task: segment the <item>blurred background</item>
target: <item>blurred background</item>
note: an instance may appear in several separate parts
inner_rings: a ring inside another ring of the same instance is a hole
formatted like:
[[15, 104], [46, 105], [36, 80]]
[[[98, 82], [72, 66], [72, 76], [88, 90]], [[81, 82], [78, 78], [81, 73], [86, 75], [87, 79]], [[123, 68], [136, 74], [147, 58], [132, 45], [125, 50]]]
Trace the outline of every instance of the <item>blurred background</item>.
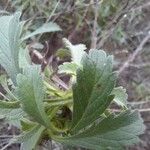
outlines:
[[[117, 84], [122, 86], [127, 89], [128, 97], [128, 105], [133, 109], [138, 109], [143, 117], [146, 128], [145, 134], [141, 136], [141, 142], [136, 145], [125, 149], [130, 150], [150, 150], [150, 0], [0, 0], [0, 15], [11, 14], [17, 11], [22, 11], [21, 20], [26, 20], [24, 28], [24, 32], [31, 32], [35, 30], [43, 24], [49, 22], [54, 22], [63, 30], [59, 32], [43, 33], [34, 38], [30, 38], [27, 42], [28, 48], [33, 62], [40, 63], [39, 57], [32, 50], [44, 57], [45, 53], [47, 59], [54, 55], [60, 54], [60, 50], [64, 47], [62, 42], [62, 38], [66, 37], [74, 44], [84, 43], [88, 49], [93, 48], [105, 50], [108, 53], [114, 55], [114, 69], [118, 71], [119, 75], [118, 82]], [[0, 124], [0, 147], [11, 138], [11, 136], [19, 133], [18, 129], [1, 121]], [[55, 143], [51, 143], [51, 148], [54, 150], [71, 150], [71, 148], [61, 146]], [[19, 145], [13, 145], [8, 149], [17, 150], [19, 149]], [[43, 150], [50, 149], [49, 143], [45, 143]], [[81, 148], [73, 148], [78, 150]], [[3, 71], [2, 67], [0, 71]]]

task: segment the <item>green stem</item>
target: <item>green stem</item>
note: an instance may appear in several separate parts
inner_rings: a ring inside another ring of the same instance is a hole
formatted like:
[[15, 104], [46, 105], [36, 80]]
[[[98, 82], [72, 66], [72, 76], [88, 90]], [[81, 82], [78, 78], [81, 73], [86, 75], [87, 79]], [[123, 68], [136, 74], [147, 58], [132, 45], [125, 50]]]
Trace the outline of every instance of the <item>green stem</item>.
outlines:
[[67, 96], [69, 97], [60, 98], [56, 97], [58, 98], [46, 99], [45, 98], [44, 102], [56, 102], [57, 100], [57, 102], [61, 101], [65, 101], [69, 99], [72, 99], [72, 96]]
[[14, 108], [20, 108], [20, 102], [18, 101], [10, 101], [12, 102], [8, 101], [0, 100], [0, 108], [6, 109], [5, 108], [9, 109]]
[[44, 105], [45, 103], [45, 108], [48, 109], [52, 107], [53, 106], [61, 106], [72, 103], [72, 99], [68, 99], [70, 100], [67, 100], [63, 101], [65, 100], [59, 101], [53, 101], [45, 102]]

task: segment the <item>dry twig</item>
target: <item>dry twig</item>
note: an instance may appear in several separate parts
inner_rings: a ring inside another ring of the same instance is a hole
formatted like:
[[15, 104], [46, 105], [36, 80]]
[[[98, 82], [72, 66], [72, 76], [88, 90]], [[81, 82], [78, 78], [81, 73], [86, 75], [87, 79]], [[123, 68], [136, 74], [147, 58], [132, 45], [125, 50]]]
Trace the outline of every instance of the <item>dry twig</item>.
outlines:
[[132, 54], [131, 53], [127, 60], [120, 68], [118, 72], [118, 74], [120, 74], [128, 67], [129, 67], [131, 62], [133, 62], [136, 57], [143, 48], [143, 47], [147, 42], [150, 38], [150, 34], [148, 34], [141, 42], [140, 44]]
[[94, 14], [95, 14], [93, 28], [92, 32], [91, 45], [91, 49], [95, 49], [97, 44], [97, 26], [98, 12], [98, 0], [94, 0], [96, 1], [92, 0], [94, 1], [93, 4], [95, 1], [94, 7], [93, 5], [94, 10]]

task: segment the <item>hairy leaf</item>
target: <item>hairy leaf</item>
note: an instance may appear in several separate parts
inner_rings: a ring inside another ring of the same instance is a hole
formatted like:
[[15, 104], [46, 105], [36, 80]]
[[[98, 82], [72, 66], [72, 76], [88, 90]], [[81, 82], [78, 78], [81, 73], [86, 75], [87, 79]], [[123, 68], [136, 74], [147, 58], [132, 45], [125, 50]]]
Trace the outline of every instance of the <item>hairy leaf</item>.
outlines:
[[30, 63], [31, 65], [31, 60], [30, 56], [28, 52], [28, 50], [29, 49], [25, 48], [26, 49], [20, 48], [19, 57], [19, 64], [20, 68], [24, 68], [28, 66], [29, 66]]
[[72, 63], [68, 62], [63, 63], [62, 65], [60, 65], [58, 69], [59, 69], [58, 72], [59, 73], [64, 73], [74, 75], [76, 75], [76, 71], [78, 67], [75, 63], [71, 62]]
[[83, 65], [81, 69], [80, 67], [77, 72], [77, 79], [76, 83], [73, 88], [73, 97], [74, 101], [72, 126], [68, 132], [68, 136], [65, 136], [61, 138], [55, 136], [54, 139], [62, 143], [72, 146], [80, 146], [84, 148], [98, 150], [102, 150], [109, 149], [118, 150], [122, 149], [126, 145], [130, 145], [138, 142], [139, 140], [138, 135], [143, 133], [144, 127], [142, 120], [138, 112], [128, 110], [117, 115], [113, 114], [113, 113], [107, 116], [102, 115], [109, 106], [109, 105], [114, 98], [114, 93], [117, 99], [120, 93], [114, 92], [113, 94], [112, 92], [115, 85], [116, 76], [114, 72], [112, 72], [112, 56], [107, 56], [105, 52], [100, 50], [90, 50], [89, 54], [84, 55], [82, 62]]
[[21, 40], [25, 40], [34, 36], [40, 34], [48, 32], [52, 32], [61, 31], [61, 29], [56, 23], [50, 22], [48, 23], [46, 23], [44, 24], [33, 32], [29, 34], [22, 38], [24, 39]]
[[0, 106], [0, 119], [5, 119], [5, 123], [6, 122], [15, 126], [20, 127], [20, 119], [24, 117], [23, 116], [26, 114], [21, 110], [23, 109], [18, 108], [14, 109], [10, 108], [1, 108]]
[[65, 38], [63, 40], [67, 48], [71, 51], [72, 59], [73, 63], [77, 63], [75, 64], [80, 65], [81, 64], [81, 60], [83, 56], [85, 53], [84, 49], [85, 51], [87, 49], [85, 45], [84, 44], [80, 44], [74, 45], [70, 43], [70, 41]]
[[103, 114], [106, 109], [114, 98], [112, 95], [110, 95], [115, 85], [116, 75], [112, 71], [112, 56], [106, 56], [106, 52], [99, 50], [90, 50], [89, 55], [85, 54], [82, 62], [83, 66], [83, 67], [77, 70], [77, 83], [74, 85], [73, 90], [73, 95], [74, 101], [72, 131], [74, 132], [83, 128], [91, 124], [91, 123], [99, 118], [101, 114]]
[[22, 27], [22, 25], [19, 21], [20, 15], [22, 14], [18, 13], [13, 14], [15, 15], [9, 16], [4, 16], [0, 17], [0, 63], [4, 68], [14, 83], [15, 85], [16, 83], [16, 77], [19, 72], [20, 72], [18, 58], [19, 51], [20, 35]]
[[17, 85], [18, 85], [17, 89], [18, 99], [22, 102], [24, 111], [31, 117], [37, 121], [39, 123], [47, 127], [49, 127], [49, 121], [44, 109], [43, 101], [44, 97], [44, 91], [43, 82], [40, 74], [40, 70], [39, 66], [30, 66], [26, 68], [25, 67], [24, 74], [19, 74], [17, 77]]

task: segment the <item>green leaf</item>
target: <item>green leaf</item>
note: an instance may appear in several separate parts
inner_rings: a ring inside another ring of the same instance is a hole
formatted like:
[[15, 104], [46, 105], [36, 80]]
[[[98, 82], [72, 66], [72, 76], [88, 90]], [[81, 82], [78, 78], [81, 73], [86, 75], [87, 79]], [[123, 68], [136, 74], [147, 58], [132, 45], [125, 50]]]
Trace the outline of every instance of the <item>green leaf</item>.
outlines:
[[111, 102], [113, 100], [114, 96], [110, 95], [115, 85], [116, 77], [115, 73], [113, 72], [112, 71], [112, 56], [106, 56], [105, 52], [101, 50], [89, 50], [89, 55], [85, 54], [82, 61], [83, 67], [78, 69], [77, 74], [77, 82], [73, 87], [73, 100], [74, 98], [73, 115], [72, 132], [75, 132], [86, 127], [99, 118], [104, 112]]
[[44, 24], [33, 32], [29, 34], [22, 38], [24, 39], [21, 40], [25, 40], [39, 34], [50, 32], [62, 31], [61, 30], [61, 29], [56, 23], [50, 22], [48, 23], [46, 23]]
[[19, 57], [19, 64], [20, 68], [24, 68], [30, 65], [31, 63], [31, 59], [29, 53], [28, 54], [28, 50], [29, 49], [25, 48], [26, 49], [20, 48]]
[[23, 116], [26, 114], [19, 108], [14, 109], [8, 108], [0, 108], [0, 119], [5, 119], [5, 122], [11, 124], [15, 126], [20, 127], [20, 119], [24, 117]]
[[59, 66], [58, 71], [58, 73], [63, 73], [67, 74], [76, 75], [76, 71], [78, 67], [78, 65], [72, 62], [70, 63], [71, 62], [67, 62], [63, 63], [63, 64]]
[[9, 108], [7, 109], [12, 108], [12, 109], [15, 108], [19, 108], [20, 106], [20, 102], [18, 101], [10, 101], [0, 100], [0, 108], [4, 108], [2, 109]]
[[19, 61], [18, 63], [19, 58], [18, 54], [19, 54], [20, 35], [23, 23], [22, 25], [19, 21], [19, 19], [21, 14], [19, 13], [15, 13], [14, 15], [10, 16], [4, 16], [0, 17], [0, 63], [4, 68], [12, 80], [15, 85], [16, 83], [16, 78], [17, 74], [20, 72], [19, 65]]
[[105, 118], [98, 122], [93, 125], [86, 130], [86, 129], [81, 132], [79, 132], [74, 135], [69, 135], [68, 137], [60, 138], [55, 138], [60, 142], [68, 145], [75, 146], [80, 146], [84, 148], [96, 150], [104, 150], [108, 149], [113, 150], [120, 150], [126, 145], [131, 145], [136, 143], [140, 141], [139, 140], [138, 135], [143, 133], [144, 129], [143, 121], [142, 120], [137, 111], [133, 112], [129, 111], [126, 111], [116, 116], [112, 115], [108, 116], [110, 117]]
[[127, 90], [122, 87], [116, 87], [118, 88], [114, 88], [111, 94], [115, 95], [114, 99], [114, 103], [115, 102], [122, 107], [128, 108], [127, 107], [127, 100], [128, 96], [126, 92], [126, 91]]
[[26, 68], [25, 67], [24, 74], [19, 74], [17, 77], [17, 85], [18, 85], [16, 90], [17, 92], [18, 98], [21, 102], [23, 104], [23, 108], [26, 113], [35, 120], [39, 123], [47, 127], [49, 127], [49, 121], [44, 109], [43, 101], [44, 97], [44, 89], [43, 82], [42, 78], [40, 74], [40, 67], [38, 66], [30, 66]]
[[83, 56], [85, 53], [84, 49], [85, 51], [87, 49], [85, 45], [83, 44], [72, 45], [69, 40], [68, 41], [65, 37], [63, 40], [66, 46], [71, 52], [72, 58], [72, 62], [78, 65], [82, 64], [81, 63], [81, 60]]
[[36, 125], [38, 124], [35, 122], [33, 122], [25, 118], [22, 118], [20, 122], [21, 124], [21, 130], [24, 131], [28, 131], [29, 130]]
[[21, 137], [20, 135], [20, 138], [18, 140], [22, 143], [21, 146], [21, 150], [31, 150], [35, 149], [36, 145], [37, 145], [39, 140], [40, 140], [42, 133], [43, 132], [45, 128], [42, 126], [38, 126], [36, 127], [35, 127], [30, 131], [25, 134]]
[[[7, 95], [6, 94], [4, 98], [6, 99], [7, 98], [7, 100], [10, 100], [10, 101], [13, 100], [13, 101], [16, 100], [17, 101], [17, 98], [13, 92], [13, 87], [11, 83], [11, 90], [10, 89], [8, 86], [10, 84], [9, 82], [9, 80], [7, 80], [7, 76], [6, 75], [2, 75], [0, 76], [0, 83], [2, 86], [7, 93]], [[12, 91], [11, 91], [12, 90]]]
[[63, 48], [59, 49], [58, 49], [55, 55], [61, 59], [70, 58], [71, 58], [71, 54], [70, 50], [66, 49], [61, 49]]
[[112, 70], [112, 56], [107, 56], [105, 52], [101, 50], [90, 50], [89, 54], [85, 54], [82, 60], [82, 64], [83, 66], [78, 69], [77, 74], [77, 79], [76, 83], [73, 88], [73, 100], [74, 104], [73, 109], [73, 115], [72, 126], [68, 131], [68, 135], [61, 137], [54, 136], [53, 138], [58, 141], [64, 144], [72, 146], [78, 146], [89, 149], [98, 150], [104, 150], [109, 149], [116, 150], [120, 150], [126, 145], [130, 145], [138, 142], [139, 140], [138, 135], [142, 134], [144, 130], [143, 122], [138, 112], [136, 111], [132, 111], [128, 110], [121, 113], [117, 115], [112, 113], [104, 117], [103, 113], [108, 109], [109, 105], [116, 95], [116, 98], [121, 98], [126, 95], [124, 94], [119, 95], [118, 89], [123, 89], [119, 87], [115, 92], [112, 92], [115, 85], [116, 78], [116, 74]]

